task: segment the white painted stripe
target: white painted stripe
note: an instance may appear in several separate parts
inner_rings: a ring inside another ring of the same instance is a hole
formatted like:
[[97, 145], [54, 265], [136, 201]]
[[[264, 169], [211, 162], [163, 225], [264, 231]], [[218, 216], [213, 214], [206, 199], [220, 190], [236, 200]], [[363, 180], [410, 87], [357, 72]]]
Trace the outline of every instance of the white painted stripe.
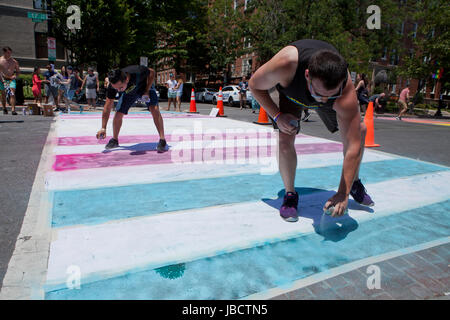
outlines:
[[[225, 118], [191, 118], [171, 119], [164, 119], [164, 127], [166, 135], [187, 133], [191, 132], [196, 133], [203, 133], [207, 134], [217, 132], [224, 134], [228, 132], [274, 132], [273, 126], [261, 126], [256, 124]], [[56, 123], [57, 137], [70, 137], [90, 134], [94, 137], [96, 133], [101, 127], [101, 119], [86, 119], [66, 120], [58, 119]], [[124, 119], [121, 129], [120, 135], [140, 135], [157, 134], [156, 128], [152, 119]], [[106, 130], [108, 135], [112, 135], [112, 120]]]
[[[211, 140], [207, 139], [201, 140], [189, 140], [185, 138], [183, 140], [175, 142], [167, 142], [172, 151], [183, 150], [189, 149], [187, 150], [214, 148], [228, 148], [239, 147], [272, 146], [276, 146], [278, 141], [274, 138], [270, 139], [266, 138], [256, 139], [248, 139], [224, 140]], [[54, 153], [58, 155], [69, 154], [94, 153], [99, 153], [104, 152], [107, 141], [103, 144], [70, 146], [56, 146], [54, 149]], [[332, 141], [320, 138], [310, 137], [303, 137], [296, 140], [296, 145], [308, 144], [337, 143]], [[130, 149], [125, 149], [128, 147], [135, 146], [143, 143], [125, 143], [119, 145], [121, 146], [112, 152], [130, 152]], [[149, 144], [154, 143], [156, 148], [157, 140], [146, 142]]]
[[[151, 183], [168, 182], [222, 177], [227, 176], [246, 174], [274, 174], [278, 172], [278, 164], [275, 156], [271, 158], [260, 158], [257, 164], [250, 164], [248, 160], [246, 164], [212, 164], [202, 163], [186, 165], [178, 163], [155, 165], [129, 166], [109, 168], [99, 168], [78, 170], [58, 171], [53, 171], [48, 173], [46, 179], [46, 185], [48, 190], [55, 191], [60, 190], [83, 189]], [[300, 155], [297, 164], [297, 169], [303, 169], [323, 167], [335, 165], [342, 165], [343, 157], [342, 151], [333, 153], [321, 154], [312, 154]], [[399, 159], [397, 157], [386, 154], [381, 154], [368, 150], [364, 153], [363, 163], [387, 160]]]
[[289, 285], [284, 285], [281, 289], [281, 287], [274, 288], [242, 298], [241, 300], [265, 300], [303, 288], [314, 284], [352, 271], [360, 268], [378, 263], [401, 256], [428, 249], [445, 244], [450, 243], [450, 237], [446, 237], [437, 240], [398, 250], [376, 256], [363, 259], [328, 270], [293, 282]]
[[[77, 226], [55, 229], [51, 246], [47, 278], [48, 284], [56, 288], [65, 286], [67, 268], [72, 265], [80, 266], [83, 275], [82, 283], [126, 274], [130, 270], [134, 271], [161, 267], [166, 265], [188, 261], [283, 240], [314, 232], [311, 219], [301, 217], [297, 223], [287, 223], [280, 219], [278, 210], [262, 202], [243, 203], [175, 212], [117, 221], [91, 226]], [[387, 181], [366, 185], [367, 190], [375, 200], [374, 213], [350, 209], [349, 213], [353, 219], [360, 222], [393, 214], [450, 199], [450, 190], [447, 186], [450, 179], [450, 170]], [[316, 193], [301, 197], [299, 211], [311, 214], [320, 214], [324, 203], [330, 197], [331, 193]], [[338, 221], [322, 214], [321, 226]]]

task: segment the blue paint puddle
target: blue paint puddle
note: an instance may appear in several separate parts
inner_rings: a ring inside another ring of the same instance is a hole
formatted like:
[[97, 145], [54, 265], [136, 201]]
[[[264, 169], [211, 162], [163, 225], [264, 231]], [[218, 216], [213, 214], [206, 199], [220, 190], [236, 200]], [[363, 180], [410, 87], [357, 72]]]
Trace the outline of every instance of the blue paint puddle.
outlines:
[[185, 265], [186, 264], [183, 263], [179, 264], [171, 265], [155, 269], [155, 272], [159, 274], [162, 277], [168, 279], [176, 279], [182, 277], [185, 271]]
[[[208, 300], [213, 299], [238, 299], [279, 286], [286, 286], [296, 280], [354, 261], [413, 246], [448, 236], [450, 231], [450, 200], [447, 201], [360, 223], [355, 230], [349, 232], [343, 228], [336, 228], [329, 233], [317, 229], [315, 233], [302, 236], [297, 238], [197, 260], [184, 263], [181, 277], [163, 277], [160, 272], [163, 268], [134, 273], [131, 269], [127, 275], [82, 285], [80, 290], [59, 290], [46, 293], [46, 299], [54, 300], [89, 299], [179, 299], [183, 300], [194, 299]], [[349, 228], [354, 229], [353, 219], [348, 216]], [[164, 275], [173, 274], [166, 269]]]
[[[274, 197], [277, 191], [284, 188], [279, 174], [271, 175], [248, 174], [216, 178], [114, 187], [84, 190], [59, 191], [52, 193], [52, 227], [62, 227], [81, 224], [90, 225], [99, 224], [114, 220], [151, 215], [165, 212], [201, 208], [219, 205], [253, 201]], [[397, 178], [448, 170], [444, 167], [407, 159], [397, 159], [393, 160], [363, 163], [360, 174], [363, 184], [374, 183]], [[304, 169], [297, 170], [296, 185], [300, 186], [324, 189], [331, 189], [339, 183], [342, 166], [330, 166], [328, 167]]]

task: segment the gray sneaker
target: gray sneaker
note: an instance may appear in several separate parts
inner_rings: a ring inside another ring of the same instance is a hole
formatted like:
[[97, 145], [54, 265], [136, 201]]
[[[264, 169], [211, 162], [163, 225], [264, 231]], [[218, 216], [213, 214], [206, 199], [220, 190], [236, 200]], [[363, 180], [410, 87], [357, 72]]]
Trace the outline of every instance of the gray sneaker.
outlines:
[[118, 147], [119, 147], [119, 145], [118, 140], [114, 139], [115, 138], [111, 138], [108, 143], [105, 147], [107, 149], [112, 149]]
[[158, 144], [157, 147], [157, 151], [158, 153], [162, 153], [166, 151], [166, 149], [167, 145], [166, 140], [160, 139]]

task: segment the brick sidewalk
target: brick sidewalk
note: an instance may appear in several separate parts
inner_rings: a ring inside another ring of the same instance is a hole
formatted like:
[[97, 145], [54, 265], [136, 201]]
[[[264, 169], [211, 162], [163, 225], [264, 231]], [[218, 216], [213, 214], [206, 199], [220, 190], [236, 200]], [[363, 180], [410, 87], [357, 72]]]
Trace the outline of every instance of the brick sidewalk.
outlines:
[[274, 297], [273, 300], [345, 300], [349, 299], [368, 300], [399, 300], [450, 299], [450, 287], [450, 243], [376, 263], [381, 272], [381, 289], [367, 289], [367, 279], [372, 275], [365, 272], [368, 266], [362, 267], [335, 277]]

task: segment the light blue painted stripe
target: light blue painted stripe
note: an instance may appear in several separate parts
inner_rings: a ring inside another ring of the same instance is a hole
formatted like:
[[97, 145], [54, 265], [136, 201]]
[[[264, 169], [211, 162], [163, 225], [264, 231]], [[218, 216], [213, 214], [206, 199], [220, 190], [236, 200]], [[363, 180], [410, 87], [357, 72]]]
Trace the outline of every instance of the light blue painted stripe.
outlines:
[[[173, 211], [260, 200], [264, 198], [273, 198], [284, 190], [280, 174], [268, 175], [250, 174], [206, 179], [137, 185], [86, 190], [64, 191], [57, 191], [53, 193], [52, 227], [62, 227], [81, 224], [89, 225], [103, 223], [108, 221], [149, 215]], [[423, 163], [405, 159], [397, 159], [362, 164], [360, 175], [363, 183], [374, 183], [396, 178], [447, 170], [441, 166]], [[331, 166], [323, 168], [297, 169], [296, 186], [324, 189], [334, 188], [339, 182], [341, 171], [341, 166]]]
[[[359, 260], [419, 245], [434, 240], [448, 237], [450, 233], [450, 200], [438, 203], [378, 219], [370, 220], [360, 223], [348, 216], [336, 220], [336, 226], [321, 231], [320, 225], [315, 225], [316, 233], [297, 238], [198, 260], [183, 264], [134, 273], [131, 269], [127, 275], [115, 278], [82, 285], [80, 290], [61, 290], [46, 292], [46, 299], [194, 299], [208, 300], [213, 299], [239, 299], [277, 287], [290, 287], [294, 281]], [[450, 259], [450, 249], [448, 255], [445, 259]]]
[[440, 239], [402, 249], [363, 259], [331, 269], [327, 271], [321, 272], [313, 275], [293, 282], [292, 284], [271, 289], [264, 292], [257, 293], [243, 298], [243, 300], [265, 300], [300, 289], [325, 280], [347, 273], [366, 266], [372, 265], [401, 256], [421, 251], [435, 247], [448, 244], [450, 243], [450, 237], [445, 237]]

